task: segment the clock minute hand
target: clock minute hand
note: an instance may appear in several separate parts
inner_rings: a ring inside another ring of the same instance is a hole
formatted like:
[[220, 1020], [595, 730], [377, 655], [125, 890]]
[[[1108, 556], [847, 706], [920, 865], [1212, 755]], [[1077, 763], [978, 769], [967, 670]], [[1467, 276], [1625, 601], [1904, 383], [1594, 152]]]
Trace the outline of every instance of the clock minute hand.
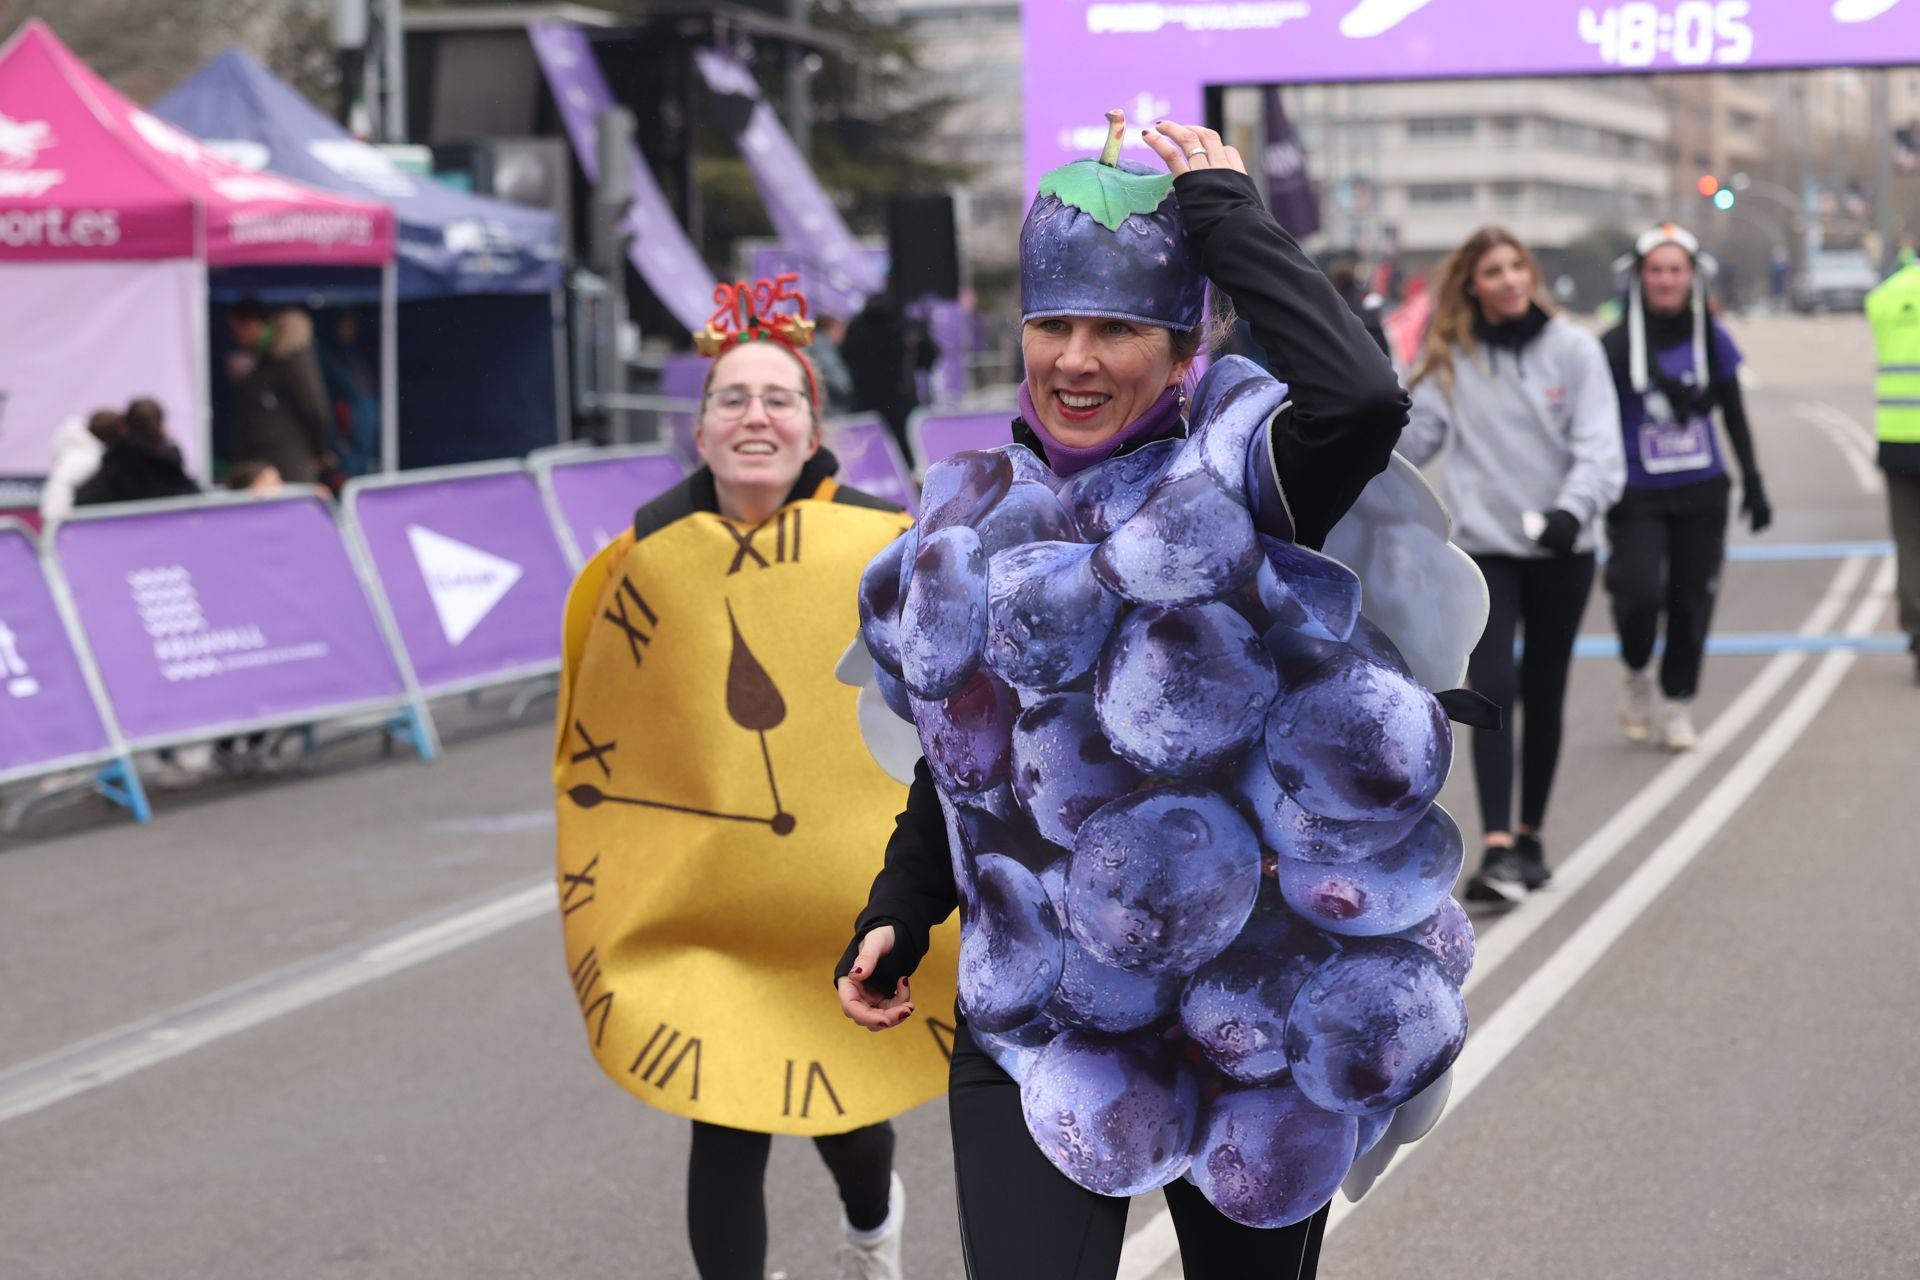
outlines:
[[591, 809], [604, 803], [656, 809], [727, 821], [743, 822], [777, 827], [779, 815], [772, 817], [723, 813], [664, 802], [607, 793], [592, 784], [579, 784], [567, 791], [568, 799], [581, 809]]

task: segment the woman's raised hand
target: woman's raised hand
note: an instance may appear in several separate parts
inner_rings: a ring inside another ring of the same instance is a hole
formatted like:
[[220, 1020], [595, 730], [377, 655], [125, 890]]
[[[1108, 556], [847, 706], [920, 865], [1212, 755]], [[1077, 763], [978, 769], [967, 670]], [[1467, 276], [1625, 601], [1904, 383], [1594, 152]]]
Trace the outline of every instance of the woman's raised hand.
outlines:
[[1161, 119], [1153, 128], [1141, 131], [1145, 141], [1162, 158], [1175, 178], [1192, 170], [1224, 169], [1245, 174], [1247, 170], [1245, 163], [1237, 149], [1224, 143], [1219, 133], [1209, 128], [1199, 128]]
[[841, 1008], [847, 1017], [871, 1031], [890, 1029], [905, 1021], [913, 1012], [909, 982], [905, 977], [898, 981], [891, 996], [877, 996], [867, 988], [862, 980], [874, 973], [880, 959], [892, 950], [896, 931], [892, 925], [881, 925], [869, 931], [863, 940], [849, 975], [840, 979], [837, 986]]

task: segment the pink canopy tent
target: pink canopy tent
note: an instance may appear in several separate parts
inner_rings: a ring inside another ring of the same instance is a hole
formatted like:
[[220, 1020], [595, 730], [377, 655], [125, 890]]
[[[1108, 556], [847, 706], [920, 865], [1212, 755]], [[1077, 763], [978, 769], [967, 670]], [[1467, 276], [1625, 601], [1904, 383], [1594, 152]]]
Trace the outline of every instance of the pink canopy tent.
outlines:
[[162, 402], [191, 468], [206, 477], [211, 463], [207, 269], [214, 266], [372, 267], [383, 272], [383, 433], [391, 433], [395, 226], [389, 206], [344, 197], [239, 168], [123, 97], [75, 56], [42, 21], [34, 20], [0, 48], [0, 284], [9, 304], [0, 310], [0, 474], [41, 474], [48, 468], [53, 433], [61, 421], [146, 394]]

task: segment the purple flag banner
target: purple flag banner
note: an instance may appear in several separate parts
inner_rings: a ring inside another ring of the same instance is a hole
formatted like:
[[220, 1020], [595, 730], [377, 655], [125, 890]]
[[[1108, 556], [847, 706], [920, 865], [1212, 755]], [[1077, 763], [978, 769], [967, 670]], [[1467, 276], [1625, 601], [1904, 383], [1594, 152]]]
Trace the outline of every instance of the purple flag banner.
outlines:
[[401, 477], [363, 477], [350, 482], [345, 499], [350, 517], [374, 570], [421, 688], [428, 694], [453, 692], [557, 669], [560, 653], [559, 620], [573, 574], [534, 480], [517, 462], [410, 472]]
[[1264, 164], [1268, 185], [1270, 211], [1277, 222], [1294, 237], [1303, 240], [1319, 231], [1322, 225], [1319, 203], [1308, 174], [1306, 156], [1286, 115], [1279, 86], [1271, 86], [1266, 89], [1264, 106], [1266, 142]]
[[1010, 406], [999, 410], [959, 413], [942, 413], [919, 410], [909, 420], [908, 435], [915, 454], [915, 468], [920, 474], [936, 462], [963, 451], [988, 449], [1009, 444], [1012, 438], [1011, 425], [1019, 411]]
[[[792, 273], [800, 276], [798, 288], [809, 300], [811, 314], [816, 318], [826, 315], [837, 316], [843, 320], [851, 320], [864, 305], [865, 296], [836, 290], [806, 252], [779, 245], [754, 249], [750, 259], [750, 274], [757, 278], [771, 279], [779, 274]], [[884, 246], [860, 245], [860, 251], [865, 257], [871, 270], [879, 279], [884, 280], [889, 267], [889, 252]]]
[[734, 57], [714, 50], [697, 50], [693, 56], [711, 92], [736, 96], [752, 102], [736, 140], [776, 230], [786, 247], [800, 256], [810, 270], [820, 295], [816, 305], [832, 313], [851, 317], [867, 295], [880, 291], [886, 280], [845, 225], [839, 211], [764, 98], [750, 71]]
[[890, 429], [877, 417], [864, 415], [827, 423], [826, 443], [841, 463], [838, 480], [853, 487], [894, 502], [917, 516], [917, 491]]
[[1913, 0], [1773, 0], [1399, 0], [1024, 0], [1023, 13], [1025, 141], [1029, 191], [1058, 164], [1099, 153], [1105, 140], [1104, 110], [1125, 106], [1131, 123], [1126, 155], [1153, 162], [1137, 130], [1159, 117], [1202, 123], [1206, 86], [1219, 85], [1640, 73], [1693, 69], [1721, 71], [1805, 67], [1904, 65], [1920, 62], [1920, 25]]
[[[632, 236], [628, 255], [657, 297], [690, 332], [705, 326], [714, 306], [714, 279], [675, 216], [636, 145], [630, 162], [632, 206], [626, 224]], [[616, 104], [584, 30], [564, 22], [531, 22], [527, 30], [581, 165], [591, 182], [598, 179], [596, 121], [601, 113]]]
[[637, 508], [684, 480], [688, 471], [679, 459], [664, 448], [644, 446], [630, 450], [570, 450], [536, 462], [534, 468], [574, 565], [581, 565], [631, 525]]
[[156, 745], [335, 714], [408, 705], [407, 685], [328, 505], [312, 495], [270, 499], [190, 500], [79, 514], [61, 523], [53, 536], [54, 561], [67, 586], [115, 718], [130, 745]]
[[114, 748], [50, 588], [32, 536], [22, 525], [0, 521], [0, 780], [96, 761], [114, 754]]

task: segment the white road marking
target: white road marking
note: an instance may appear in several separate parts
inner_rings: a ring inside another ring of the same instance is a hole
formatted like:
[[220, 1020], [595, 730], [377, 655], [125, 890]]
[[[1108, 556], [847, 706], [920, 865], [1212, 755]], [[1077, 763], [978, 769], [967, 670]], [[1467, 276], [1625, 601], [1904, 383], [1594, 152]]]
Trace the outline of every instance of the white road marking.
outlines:
[[379, 980], [517, 925], [553, 913], [557, 907], [555, 883], [545, 877], [515, 885], [473, 903], [394, 929], [381, 936], [278, 970], [0, 1072], [0, 1123], [15, 1119], [339, 994]]
[[[1454, 1113], [1604, 956], [1733, 819], [1810, 726], [1859, 657], [1845, 650], [1828, 654], [1750, 748], [1664, 842], [1628, 878], [1518, 989], [1483, 1026], [1475, 1029], [1455, 1066], [1448, 1116]], [[1845, 630], [1852, 635], [1867, 635], [1885, 613], [1895, 579], [1895, 565], [1886, 560]], [[1358, 1206], [1336, 1200], [1327, 1228], [1331, 1234]], [[1406, 1161], [1407, 1147], [1379, 1174], [1382, 1181]]]
[[[1708, 727], [1697, 749], [1677, 757], [1556, 868], [1553, 892], [1534, 896], [1479, 933], [1474, 967], [1463, 987], [1464, 994], [1486, 980], [1577, 896], [1579, 889], [1603, 871], [1652, 821], [1691, 786], [1698, 776], [1736, 741], [1808, 660], [1805, 654], [1777, 654]], [[1170, 1217], [1163, 1209], [1127, 1239], [1117, 1280], [1148, 1280], [1178, 1254]], [[1831, 628], [1860, 583], [1869, 562], [1862, 556], [1842, 560], [1822, 596], [1800, 626], [1801, 635], [1821, 634]], [[1356, 1205], [1336, 1196], [1328, 1230], [1343, 1219]], [[1456, 1065], [1456, 1084], [1449, 1111], [1461, 1101]], [[1483, 1033], [1478, 1027], [1469, 1035], [1469, 1050]], [[1380, 1176], [1384, 1178], [1401, 1162], [1397, 1158]]]
[[1879, 493], [1884, 491], [1884, 480], [1877, 466], [1877, 455], [1872, 434], [1850, 416], [1829, 405], [1804, 402], [1795, 405], [1796, 414], [1826, 435], [1836, 446], [1863, 492]]

